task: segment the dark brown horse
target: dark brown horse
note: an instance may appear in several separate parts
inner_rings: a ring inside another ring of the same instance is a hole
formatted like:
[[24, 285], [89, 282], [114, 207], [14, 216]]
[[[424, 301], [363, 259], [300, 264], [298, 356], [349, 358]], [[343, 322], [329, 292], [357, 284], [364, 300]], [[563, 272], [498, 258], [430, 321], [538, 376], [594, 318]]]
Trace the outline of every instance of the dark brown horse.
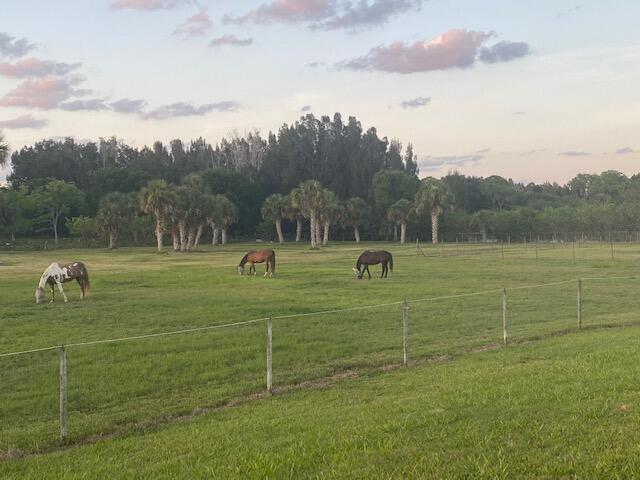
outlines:
[[393, 272], [393, 257], [388, 251], [365, 251], [357, 259], [356, 267], [353, 269], [356, 274], [358, 279], [362, 279], [365, 272], [368, 274], [369, 279], [371, 279], [371, 275], [369, 269], [369, 265], [382, 264], [382, 273], [380, 278], [386, 278], [388, 273], [389, 269]]
[[267, 263], [267, 268], [264, 276], [270, 275], [271, 277], [275, 272], [275, 251], [268, 249], [264, 250], [251, 250], [243, 257], [238, 267], [238, 272], [241, 276], [244, 272], [244, 267], [246, 263], [250, 263], [249, 275], [250, 274], [256, 275], [255, 263]]
[[51, 302], [54, 302], [54, 286], [57, 286], [60, 292], [63, 295], [65, 303], [69, 301], [62, 287], [62, 283], [69, 282], [76, 279], [81, 289], [81, 297], [83, 300], [89, 292], [90, 288], [89, 276], [85, 265], [81, 262], [74, 262], [69, 264], [64, 265], [57, 263], [53, 263], [44, 271], [42, 275], [35, 293], [36, 303], [42, 303], [45, 299], [45, 288], [47, 285], [50, 287], [52, 296]]

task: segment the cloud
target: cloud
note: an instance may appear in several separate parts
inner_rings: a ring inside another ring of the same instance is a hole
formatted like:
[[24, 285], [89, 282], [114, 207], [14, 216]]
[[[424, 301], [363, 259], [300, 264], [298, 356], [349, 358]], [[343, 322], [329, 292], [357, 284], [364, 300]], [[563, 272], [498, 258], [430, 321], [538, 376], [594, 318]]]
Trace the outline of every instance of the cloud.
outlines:
[[312, 110], [312, 109], [311, 105], [305, 105], [299, 110], [304, 113], [309, 112]]
[[269, 3], [263, 4], [256, 9], [238, 17], [227, 15], [223, 16], [223, 22], [229, 24], [241, 24], [249, 22], [260, 23], [265, 24], [277, 22], [283, 23], [316, 22], [328, 18], [336, 13], [335, 0], [274, 0]]
[[236, 35], [228, 34], [214, 39], [209, 43], [209, 47], [230, 46], [247, 46], [253, 43], [253, 38], [238, 38]]
[[121, 113], [141, 113], [143, 109], [147, 106], [147, 101], [140, 99], [123, 99], [116, 101], [112, 102], [108, 105], [116, 112]]
[[314, 61], [313, 62], [307, 63], [306, 66], [310, 68], [317, 68], [326, 64], [324, 62]]
[[558, 12], [556, 16], [558, 18], [560, 18], [568, 16], [578, 12], [579, 11], [583, 8], [583, 5], [577, 5], [573, 7], [563, 11]]
[[170, 9], [183, 5], [192, 3], [192, 0], [117, 0], [111, 2], [110, 9], [113, 10], [121, 10], [128, 9], [142, 11], [150, 11]]
[[501, 41], [491, 47], [481, 47], [478, 59], [485, 63], [491, 63], [506, 62], [529, 55], [530, 49], [528, 44], [524, 42], [519, 42]]
[[40, 109], [44, 110], [56, 108], [65, 101], [73, 97], [85, 95], [91, 91], [76, 88], [77, 85], [83, 81], [81, 77], [75, 76], [68, 76], [66, 77], [48, 77], [40, 79], [26, 80], [0, 98], [0, 107], [20, 107]]
[[361, 0], [356, 2], [347, 2], [344, 6], [344, 10], [336, 14], [325, 20], [312, 25], [312, 29], [317, 29], [330, 30], [342, 28], [353, 30], [367, 26], [381, 25], [387, 22], [393, 17], [417, 9], [421, 7], [422, 0]]
[[197, 35], [201, 35], [210, 30], [212, 26], [212, 22], [206, 10], [201, 10], [201, 11], [191, 16], [181, 25], [174, 31], [174, 34]]
[[572, 157], [589, 156], [591, 155], [591, 153], [582, 151], [564, 151], [566, 152], [561, 152], [560, 155]]
[[34, 45], [29, 43], [27, 39], [25, 38], [18, 39], [0, 31], [0, 55], [12, 58], [18, 58], [23, 56], [36, 47]]
[[401, 104], [402, 108], [407, 109], [412, 108], [416, 108], [420, 107], [425, 106], [430, 102], [431, 98], [429, 97], [418, 97], [413, 99], [402, 101]]
[[35, 58], [26, 58], [13, 63], [0, 63], [0, 75], [8, 77], [18, 78], [56, 76], [64, 76], [77, 69], [82, 65], [78, 63], [71, 64], [42, 60]]
[[101, 111], [106, 110], [109, 108], [104, 99], [94, 98], [96, 99], [75, 100], [59, 104], [58, 107], [63, 110], [70, 111]]
[[152, 119], [161, 120], [169, 118], [181, 117], [200, 116], [204, 115], [213, 111], [234, 112], [239, 108], [239, 103], [232, 101], [221, 101], [221, 102], [206, 104], [200, 106], [196, 106], [186, 103], [176, 103], [160, 107], [145, 114], [143, 114], [143, 119]]
[[43, 119], [38, 119], [29, 114], [25, 114], [9, 120], [0, 121], [0, 128], [13, 129], [24, 129], [22, 128], [38, 129], [42, 128], [48, 124], [47, 120]]
[[487, 148], [479, 150], [475, 153], [480, 154], [485, 154], [490, 152], [491, 150], [490, 148]]
[[387, 46], [381, 46], [371, 49], [367, 55], [338, 63], [337, 67], [343, 69], [392, 72], [405, 74], [458, 68], [462, 69], [471, 67], [479, 60], [486, 62], [513, 60], [522, 51], [522, 47], [513, 47], [523, 42], [502, 42], [490, 48], [481, 48], [483, 43], [495, 36], [493, 32], [470, 31], [457, 29], [448, 31], [430, 41], [420, 41], [409, 45], [402, 42], [395, 42]]
[[437, 170], [443, 167], [457, 167], [467, 165], [474, 165], [480, 162], [485, 157], [480, 154], [473, 154], [471, 155], [449, 156], [428, 156], [419, 162], [419, 168], [427, 170]]
[[526, 112], [522, 111], [516, 111], [511, 113], [513, 114], [511, 115], [517, 116], [521, 116], [526, 115]]
[[625, 148], [621, 148], [615, 151], [615, 154], [621, 155], [624, 154], [628, 154], [637, 153], [637, 151], [630, 147], [623, 147]]

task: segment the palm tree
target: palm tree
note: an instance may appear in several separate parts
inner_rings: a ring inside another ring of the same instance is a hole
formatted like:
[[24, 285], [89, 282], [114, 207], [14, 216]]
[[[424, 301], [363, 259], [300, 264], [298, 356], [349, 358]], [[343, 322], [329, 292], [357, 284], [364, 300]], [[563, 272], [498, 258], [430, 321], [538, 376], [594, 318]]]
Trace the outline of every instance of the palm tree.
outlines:
[[478, 211], [473, 214], [471, 221], [472, 226], [478, 228], [481, 234], [483, 243], [487, 241], [489, 223], [494, 215], [494, 211], [484, 209]]
[[291, 196], [287, 194], [286, 198], [288, 203], [286, 211], [287, 213], [286, 218], [296, 221], [296, 233], [295, 242], [299, 242], [301, 240], [304, 215], [298, 209], [293, 206]]
[[288, 205], [288, 199], [280, 194], [273, 194], [266, 198], [261, 208], [261, 212], [263, 219], [273, 222], [275, 225], [279, 243], [284, 243], [284, 239], [282, 231], [282, 219], [287, 215]]
[[312, 248], [316, 248], [318, 244], [319, 220], [319, 208], [322, 204], [324, 188], [317, 180], [309, 180], [302, 183], [297, 187], [290, 194], [292, 206], [300, 211], [302, 215], [310, 220], [310, 240]]
[[9, 146], [6, 142], [3, 135], [0, 132], [0, 167], [4, 167], [8, 158], [9, 150]]
[[136, 203], [135, 194], [128, 194], [117, 192], [113, 192], [107, 194], [101, 199], [97, 217], [98, 222], [101, 228], [106, 232], [109, 237], [109, 249], [115, 248], [117, 239], [119, 233], [127, 228], [135, 216], [137, 208]]
[[401, 199], [390, 206], [387, 214], [388, 220], [394, 223], [394, 225], [399, 225], [401, 230], [400, 239], [400, 243], [404, 244], [406, 240], [406, 227], [414, 211], [414, 206], [408, 199]]
[[344, 214], [345, 224], [353, 227], [356, 243], [360, 243], [360, 238], [359, 227], [363, 224], [367, 209], [367, 204], [361, 197], [353, 197], [348, 200], [346, 204]]
[[332, 191], [325, 189], [323, 196], [320, 212], [320, 224], [323, 226], [324, 232], [322, 239], [322, 245], [324, 246], [328, 245], [330, 228], [331, 224], [337, 223], [342, 216], [342, 207], [336, 195]]
[[432, 231], [432, 244], [438, 244], [438, 227], [439, 217], [452, 202], [452, 195], [447, 185], [440, 180], [433, 177], [426, 177], [421, 181], [421, 185], [419, 190], [415, 197], [416, 212], [419, 214], [429, 213], [431, 217]]
[[140, 205], [142, 210], [146, 213], [152, 214], [155, 218], [156, 223], [155, 232], [158, 252], [162, 251], [163, 246], [162, 237], [164, 230], [165, 218], [169, 212], [169, 208], [175, 201], [175, 195], [170, 189], [165, 180], [155, 180], [150, 182], [147, 186], [142, 188], [140, 194]]
[[218, 207], [219, 215], [219, 222], [221, 233], [221, 242], [223, 245], [227, 243], [227, 231], [229, 226], [238, 222], [239, 216], [239, 212], [237, 206], [224, 195], [219, 195], [218, 201], [219, 203]]

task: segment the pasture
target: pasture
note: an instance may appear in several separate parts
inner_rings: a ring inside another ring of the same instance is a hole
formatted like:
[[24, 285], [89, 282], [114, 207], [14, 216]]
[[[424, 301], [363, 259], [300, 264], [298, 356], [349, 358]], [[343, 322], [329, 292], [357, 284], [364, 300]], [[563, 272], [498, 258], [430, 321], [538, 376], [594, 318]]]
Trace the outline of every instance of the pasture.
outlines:
[[[308, 423], [324, 436], [339, 417], [322, 426], [322, 415], [350, 400], [364, 424], [336, 440], [337, 470], [326, 470], [327, 477], [350, 471], [364, 477], [375, 467], [362, 456], [349, 471], [346, 458], [349, 435], [364, 435], [359, 445], [373, 455], [394, 454], [395, 461], [376, 464], [390, 475], [406, 476], [405, 463], [414, 460], [419, 472], [432, 472], [420, 466], [423, 461], [442, 474], [450, 461], [443, 451], [436, 459], [402, 444], [405, 435], [385, 437], [383, 425], [411, 427], [410, 412], [427, 395], [434, 417], [421, 412], [422, 422], [434, 422], [439, 408], [451, 415], [450, 429], [439, 432], [462, 454], [463, 463], [490, 475], [502, 453], [487, 450], [482, 458], [465, 452], [480, 438], [490, 439], [518, 420], [526, 423], [526, 409], [500, 427], [493, 425], [501, 410], [489, 400], [507, 390], [513, 401], [563, 424], [574, 421], [569, 391], [557, 391], [550, 382], [569, 382], [561, 366], [568, 361], [584, 376], [584, 398], [591, 398], [590, 387], [601, 393], [618, 386], [619, 378], [608, 378], [603, 363], [592, 386], [588, 383], [589, 364], [569, 355], [594, 348], [608, 359], [607, 345], [617, 352], [627, 349], [631, 355], [616, 357], [620, 372], [636, 361], [637, 328], [592, 332], [589, 327], [635, 325], [640, 304], [636, 275], [640, 261], [639, 244], [617, 244], [613, 261], [609, 245], [583, 245], [577, 249], [574, 263], [572, 245], [534, 246], [505, 246], [504, 258], [499, 248], [479, 248], [471, 245], [423, 246], [426, 256], [417, 256], [415, 245], [365, 244], [336, 244], [314, 252], [305, 245], [277, 246], [276, 276], [262, 279], [263, 264], [255, 277], [237, 276], [236, 265], [251, 245], [232, 245], [187, 254], [154, 254], [151, 249], [87, 250], [79, 249], [29, 253], [13, 252], [0, 254], [0, 353], [50, 346], [119, 338], [257, 319], [382, 304], [389, 306], [273, 320], [273, 368], [276, 394], [298, 385], [303, 391], [269, 400], [259, 399], [265, 388], [265, 322], [188, 334], [68, 348], [68, 376], [69, 444], [90, 443], [103, 436], [115, 439], [82, 449], [99, 454], [104, 447], [114, 454], [127, 443], [150, 449], [157, 437], [173, 442], [199, 426], [206, 432], [228, 439], [220, 449], [252, 440], [235, 458], [236, 474], [281, 476], [287, 454], [281, 452], [271, 464], [264, 454], [242, 468], [240, 461], [269, 429], [269, 416], [290, 412], [297, 429]], [[66, 453], [34, 459], [7, 459], [54, 449], [58, 444], [58, 353], [54, 350], [0, 359], [0, 452], [4, 452], [2, 468], [15, 473], [25, 462], [32, 465], [65, 460]], [[85, 261], [91, 278], [92, 295], [80, 302], [77, 284], [64, 286], [71, 303], [34, 305], [33, 293], [41, 272], [51, 261]], [[366, 248], [386, 249], [394, 253], [394, 272], [380, 281], [380, 266], [371, 267], [373, 280], [357, 280], [351, 270], [359, 253]], [[409, 356], [413, 368], [401, 373], [381, 373], [402, 363], [402, 302], [492, 290], [486, 294], [410, 303]], [[274, 435], [287, 449], [299, 442], [304, 452], [295, 472], [308, 474], [316, 465], [318, 452], [307, 452], [309, 437], [294, 438], [283, 423], [275, 426]], [[550, 338], [545, 337], [577, 329], [576, 278], [595, 279], [583, 281], [584, 332]], [[502, 339], [501, 288], [508, 288], [509, 347], [495, 351]], [[381, 424], [364, 407], [379, 390], [381, 407], [390, 420]], [[149, 453], [148, 475], [153, 477], [168, 454], [158, 450], [156, 459]], [[314, 392], [304, 389], [338, 381], [338, 391]], [[192, 424], [171, 428], [174, 421], [208, 412]], [[540, 383], [540, 397], [525, 388], [525, 377]], [[466, 439], [465, 428], [452, 420], [467, 417], [474, 435]], [[265, 415], [256, 426], [257, 439], [251, 439], [251, 420], [262, 411]], [[558, 449], [562, 443], [555, 430], [543, 440]], [[525, 449], [526, 438], [516, 438], [504, 448]], [[474, 392], [488, 395], [478, 406], [472, 401]], [[131, 434], [161, 429], [148, 439]], [[506, 370], [495, 388], [486, 383]], [[361, 380], [336, 380], [355, 375], [373, 375]], [[607, 420], [624, 429], [623, 414], [618, 418]], [[397, 413], [394, 407], [407, 396], [411, 397]], [[442, 397], [428, 397], [434, 384]], [[220, 407], [249, 402], [238, 410]], [[465, 396], [450, 404], [446, 402], [462, 392]], [[266, 452], [276, 450], [276, 444], [263, 446]], [[549, 373], [534, 378], [547, 365]]]

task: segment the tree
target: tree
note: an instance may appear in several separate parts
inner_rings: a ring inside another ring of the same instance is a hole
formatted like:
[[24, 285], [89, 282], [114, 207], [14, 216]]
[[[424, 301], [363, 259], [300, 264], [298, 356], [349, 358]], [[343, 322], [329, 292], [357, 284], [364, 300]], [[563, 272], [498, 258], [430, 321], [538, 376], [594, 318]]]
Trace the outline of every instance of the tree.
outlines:
[[445, 183], [433, 177], [426, 177], [421, 182], [420, 189], [416, 195], [415, 199], [416, 211], [418, 214], [429, 213], [431, 217], [432, 233], [432, 244], [438, 244], [438, 225], [439, 217], [451, 203], [453, 199], [451, 194]]
[[14, 192], [1, 188], [0, 189], [0, 233], [7, 234], [9, 232], [14, 240], [16, 218], [18, 213], [17, 208], [17, 203]]
[[71, 218], [68, 223], [69, 230], [71, 234], [81, 237], [85, 245], [89, 246], [89, 240], [95, 237], [98, 229], [98, 225], [95, 218], [84, 216], [80, 216]]
[[72, 207], [79, 207], [83, 204], [84, 198], [84, 194], [73, 184], [60, 180], [49, 180], [44, 186], [36, 189], [40, 196], [40, 201], [47, 214], [51, 226], [53, 230], [56, 246], [58, 243], [58, 230], [60, 218], [69, 212]]
[[263, 219], [273, 222], [275, 225], [278, 237], [279, 243], [284, 243], [284, 239], [282, 231], [282, 219], [286, 217], [289, 203], [287, 197], [280, 194], [273, 194], [266, 198], [262, 206], [261, 212]]
[[107, 235], [109, 239], [109, 249], [116, 248], [116, 242], [120, 232], [125, 231], [130, 225], [137, 212], [136, 198], [136, 194], [127, 194], [119, 192], [113, 192], [104, 196], [100, 201], [100, 206], [98, 211], [97, 220], [99, 226]]
[[239, 218], [239, 213], [238, 208], [236, 205], [223, 195], [219, 195], [217, 199], [218, 206], [217, 208], [219, 215], [219, 223], [221, 231], [221, 241], [223, 245], [227, 243], [227, 232], [229, 226], [238, 222]]
[[405, 172], [413, 176], [417, 176], [419, 172], [417, 161], [417, 156], [413, 152], [413, 146], [411, 142], [407, 146], [405, 154]]
[[406, 240], [406, 227], [415, 209], [414, 208], [413, 203], [406, 199], [400, 199], [391, 206], [388, 211], [387, 218], [396, 225], [399, 225], [401, 230], [400, 239], [400, 243], [404, 244]]
[[315, 249], [318, 245], [319, 231], [319, 210], [322, 203], [324, 192], [324, 188], [317, 180], [309, 180], [302, 183], [297, 187], [290, 194], [292, 205], [300, 211], [304, 216], [310, 220], [310, 237], [311, 247]]
[[342, 208], [336, 195], [332, 191], [325, 189], [323, 193], [319, 213], [320, 224], [323, 226], [322, 246], [326, 246], [329, 240], [330, 226], [338, 222], [342, 215]]
[[488, 210], [484, 209], [478, 211], [474, 213], [472, 217], [471, 224], [474, 228], [478, 228], [480, 232], [482, 237], [482, 241], [485, 242], [488, 240], [488, 229], [493, 217], [495, 212]]
[[367, 211], [367, 204], [361, 197], [352, 197], [347, 202], [345, 206], [344, 216], [345, 224], [353, 227], [356, 243], [360, 243], [360, 235], [359, 228], [364, 222]]
[[143, 212], [151, 214], [155, 217], [155, 232], [157, 243], [157, 249], [160, 253], [163, 248], [162, 238], [164, 231], [165, 218], [169, 212], [169, 208], [175, 200], [175, 196], [167, 184], [164, 180], [156, 180], [149, 182], [147, 186], [142, 188], [140, 194], [140, 205]]
[[9, 152], [9, 145], [5, 142], [4, 137], [0, 132], [0, 167], [5, 167]]
[[301, 240], [302, 232], [302, 225], [304, 218], [303, 214], [301, 213], [299, 209], [293, 206], [292, 199], [290, 195], [285, 196], [286, 200], [287, 198], [286, 218], [296, 222], [296, 231], [295, 242], [299, 242]]

